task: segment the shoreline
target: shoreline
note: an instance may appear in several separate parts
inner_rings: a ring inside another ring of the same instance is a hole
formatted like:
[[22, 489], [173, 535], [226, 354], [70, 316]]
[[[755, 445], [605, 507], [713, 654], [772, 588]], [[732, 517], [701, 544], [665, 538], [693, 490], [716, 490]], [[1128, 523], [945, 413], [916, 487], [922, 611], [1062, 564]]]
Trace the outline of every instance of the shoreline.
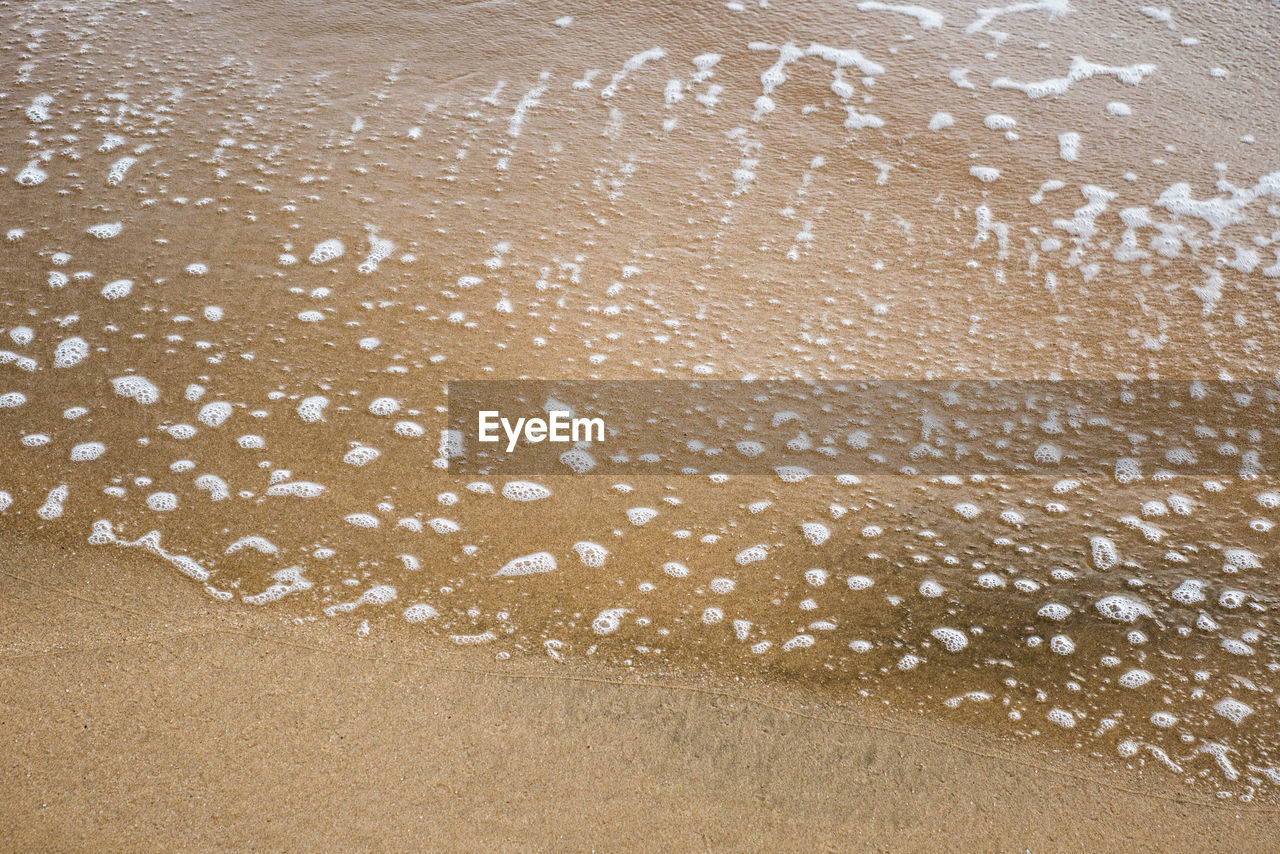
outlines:
[[[736, 696], [693, 685], [625, 684], [582, 668], [560, 676], [523, 660], [480, 669], [475, 656], [434, 644], [338, 637], [337, 631], [303, 629], [210, 601], [182, 580], [103, 551], [64, 556], [51, 544], [10, 542], [0, 565], [10, 628], [3, 699], [5, 802], [3, 833], [14, 848], [148, 848], [174, 844], [209, 850], [257, 845], [293, 850], [325, 845], [376, 849], [515, 847], [528, 850], [677, 847], [812, 849], [814, 839], [834, 848], [1038, 850], [1092, 849], [1104, 838], [1137, 850], [1183, 847], [1227, 833], [1239, 850], [1262, 850], [1280, 829], [1280, 810], [1134, 793], [1108, 781], [1076, 777], [1069, 756], [1053, 771], [1030, 748], [999, 757], [934, 739], [936, 733], [825, 718], [807, 709], [784, 708], [798, 693], [779, 689], [771, 698]], [[191, 618], [156, 626], [149, 602], [117, 601], [127, 588]], [[562, 813], [564, 802], [592, 806], [589, 812]], [[48, 649], [78, 632], [87, 642]]]

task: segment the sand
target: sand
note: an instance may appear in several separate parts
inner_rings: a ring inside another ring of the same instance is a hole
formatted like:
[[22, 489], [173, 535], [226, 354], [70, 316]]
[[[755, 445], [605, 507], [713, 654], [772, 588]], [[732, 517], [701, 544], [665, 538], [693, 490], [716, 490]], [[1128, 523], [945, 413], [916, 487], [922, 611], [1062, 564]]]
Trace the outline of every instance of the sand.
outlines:
[[[983, 24], [971, 4], [930, 4], [945, 20], [857, 2], [523, 2], [96, 0], [66, 8], [21, 2], [0, 7], [7, 74], [0, 95], [0, 697], [0, 848], [19, 850], [257, 849], [774, 850], [1273, 850], [1280, 835], [1280, 577], [1279, 168], [1280, 6], [1190, 1], [1167, 14], [1097, 2], [1019, 4]], [[705, 383], [753, 378], [819, 381], [1005, 379], [1095, 384], [1096, 391], [1159, 378], [1194, 426], [1164, 414], [1107, 434], [1122, 448], [1077, 471], [1063, 427], [1098, 426], [1046, 396], [988, 424], [900, 404], [902, 424], [841, 424], [849, 398], [775, 404], [745, 383], [716, 399]], [[648, 380], [597, 397], [641, 431], [587, 447], [603, 464], [579, 477], [552, 446], [546, 466], [477, 472], [444, 432], [459, 379]], [[715, 423], [701, 433], [655, 416], [657, 400]], [[656, 475], [650, 439], [676, 445]], [[747, 426], [739, 393], [762, 407]], [[1231, 420], [1249, 406], [1256, 431]]]
[[1277, 812], [1129, 792], [1068, 759], [1036, 760], [1023, 748], [1002, 758], [935, 741], [929, 728], [878, 714], [872, 726], [823, 719], [832, 712], [776, 693], [734, 696], [699, 686], [619, 685], [617, 672], [516, 666], [404, 637], [371, 642], [284, 624], [243, 609], [217, 606], [180, 581], [147, 565], [5, 540], [0, 575], [6, 634], [0, 695], [0, 846], [8, 850], [885, 850], [1095, 851], [1104, 846], [1123, 850], [1268, 851], [1280, 830]]

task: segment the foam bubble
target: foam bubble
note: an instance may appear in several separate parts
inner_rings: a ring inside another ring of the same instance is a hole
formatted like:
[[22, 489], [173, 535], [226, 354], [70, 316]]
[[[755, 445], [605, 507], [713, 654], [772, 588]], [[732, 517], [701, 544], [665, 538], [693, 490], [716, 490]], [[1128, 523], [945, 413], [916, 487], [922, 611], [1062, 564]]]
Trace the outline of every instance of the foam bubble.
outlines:
[[194, 481], [196, 488], [210, 493], [210, 500], [215, 501], [220, 501], [228, 498], [230, 494], [229, 489], [225, 481], [217, 475], [211, 474], [204, 474], [197, 477]]
[[348, 464], [353, 466], [360, 467], [367, 465], [380, 457], [381, 453], [375, 448], [363, 445], [355, 444], [343, 457], [343, 461]]
[[583, 565], [592, 568], [599, 568], [603, 565], [609, 553], [603, 546], [592, 542], [581, 541], [574, 544], [573, 548]]
[[215, 428], [222, 425], [232, 415], [232, 408], [229, 403], [218, 401], [206, 404], [200, 409], [197, 418], [204, 425]]
[[1133, 623], [1140, 617], [1151, 617], [1152, 613], [1146, 605], [1135, 599], [1122, 594], [1113, 594], [1097, 601], [1095, 605], [1096, 610], [1104, 617], [1122, 622]]
[[75, 445], [71, 450], [70, 455], [70, 460], [74, 462], [80, 462], [96, 460], [104, 454], [106, 450], [106, 446], [100, 442], [86, 442]]
[[428, 620], [439, 616], [439, 611], [435, 608], [428, 604], [422, 603], [417, 603], [406, 608], [403, 614], [405, 620], [410, 623], [415, 624], [426, 622]]
[[1094, 566], [1101, 571], [1106, 571], [1112, 568], [1117, 564], [1119, 559], [1114, 541], [1104, 536], [1097, 535], [1090, 538], [1090, 545]]
[[919, 586], [918, 591], [920, 595], [929, 598], [936, 598], [942, 596], [945, 591], [944, 586], [934, 580], [925, 580]]
[[130, 156], [124, 156], [115, 161], [109, 169], [106, 181], [108, 185], [114, 187], [120, 185], [123, 181], [128, 171], [137, 163], [137, 158]]
[[266, 491], [266, 496], [288, 496], [302, 498], [318, 498], [327, 490], [322, 484], [308, 481], [294, 481], [284, 483], [272, 484]]
[[1118, 684], [1129, 689], [1136, 689], [1142, 687], [1150, 682], [1153, 677], [1148, 671], [1142, 669], [1134, 668], [1121, 675], [1117, 680]]
[[819, 546], [826, 542], [830, 536], [830, 530], [825, 524], [814, 522], [806, 522], [801, 525], [802, 532], [807, 540], [814, 546]]
[[1051, 722], [1063, 728], [1074, 728], [1077, 722], [1075, 716], [1069, 711], [1055, 707], [1048, 712], [1046, 717]]
[[99, 239], [110, 239], [119, 235], [123, 229], [123, 223], [119, 222], [113, 223], [104, 223], [95, 225], [86, 229], [87, 233]]
[[1213, 705], [1215, 713], [1235, 724], [1238, 724], [1245, 718], [1252, 714], [1254, 709], [1243, 702], [1230, 698], [1224, 698]]
[[48, 178], [48, 174], [40, 166], [38, 160], [32, 160], [22, 169], [15, 176], [15, 181], [22, 186], [32, 187], [40, 185]]
[[316, 244], [308, 258], [310, 263], [316, 265], [324, 264], [340, 258], [345, 252], [345, 248], [342, 242], [335, 238], [330, 238]]
[[558, 567], [555, 558], [551, 553], [543, 551], [514, 558], [509, 561], [495, 573], [495, 577], [516, 577], [553, 571]]
[[626, 510], [626, 515], [631, 524], [635, 526], [643, 526], [657, 517], [658, 511], [652, 508], [644, 507], [637, 507]]
[[69, 492], [67, 485], [63, 484], [52, 489], [47, 493], [45, 501], [37, 510], [37, 516], [47, 521], [52, 521], [62, 517], [64, 510], [64, 503], [67, 499]]
[[525, 502], [542, 500], [550, 497], [551, 491], [543, 485], [528, 481], [511, 481], [503, 486], [501, 493], [503, 497], [513, 501]]
[[733, 579], [722, 577], [711, 579], [709, 586], [712, 592], [723, 595], [730, 593], [736, 588], [736, 583]]
[[112, 301], [122, 299], [130, 295], [133, 288], [133, 284], [132, 280], [126, 279], [118, 279], [109, 283], [102, 288], [100, 294], [106, 299]]
[[131, 399], [142, 405], [150, 405], [159, 400], [159, 390], [156, 385], [141, 375], [126, 375], [111, 380], [115, 393], [120, 396]]
[[89, 348], [87, 342], [82, 338], [77, 336], [65, 339], [59, 343], [55, 349], [53, 361], [53, 366], [60, 369], [72, 367], [78, 364], [89, 356]]
[[156, 512], [169, 512], [177, 509], [178, 505], [178, 500], [176, 495], [170, 492], [157, 492], [147, 496], [146, 503], [148, 508]]
[[601, 611], [592, 621], [591, 628], [594, 633], [602, 636], [614, 633], [621, 626], [621, 621], [628, 609], [622, 608], [609, 608]]
[[379, 397], [371, 402], [368, 407], [368, 411], [375, 416], [386, 417], [394, 414], [400, 410], [401, 406], [400, 402], [394, 398], [388, 397]]
[[969, 643], [968, 638], [964, 632], [956, 629], [945, 627], [940, 627], [932, 630], [931, 635], [941, 643], [948, 652], [957, 652], [967, 647]]

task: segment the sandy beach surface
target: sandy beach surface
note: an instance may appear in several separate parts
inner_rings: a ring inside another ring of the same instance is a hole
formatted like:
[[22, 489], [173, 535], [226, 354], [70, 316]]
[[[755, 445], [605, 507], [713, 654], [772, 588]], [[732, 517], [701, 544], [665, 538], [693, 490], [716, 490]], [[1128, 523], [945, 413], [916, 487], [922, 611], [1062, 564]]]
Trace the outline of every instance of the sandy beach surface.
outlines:
[[[1192, 0], [1167, 7], [1086, 0], [890, 3], [861, 0], [488, 0], [476, 2], [321, 0], [0, 2], [0, 850], [1275, 850], [1280, 828], [1280, 4]], [[599, 432], [490, 450], [479, 413], [493, 409], [528, 422], [599, 414]]]

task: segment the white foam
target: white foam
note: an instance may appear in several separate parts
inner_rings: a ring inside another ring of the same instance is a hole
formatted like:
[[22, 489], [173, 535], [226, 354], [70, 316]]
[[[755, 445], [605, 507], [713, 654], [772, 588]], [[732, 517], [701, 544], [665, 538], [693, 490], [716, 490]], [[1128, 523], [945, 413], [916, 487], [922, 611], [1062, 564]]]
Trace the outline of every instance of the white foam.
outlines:
[[819, 546], [826, 542], [829, 538], [831, 533], [829, 528], [824, 524], [816, 522], [806, 522], [801, 525], [802, 532], [807, 540], [814, 546]]
[[957, 652], [967, 647], [969, 643], [967, 635], [963, 632], [956, 629], [945, 627], [940, 627], [932, 630], [931, 635], [941, 643], [948, 652]]
[[549, 88], [546, 82], [551, 75], [544, 71], [539, 76], [539, 84], [527, 91], [518, 103], [508, 123], [508, 136], [514, 139], [519, 137], [528, 112], [540, 105], [540, 100]]
[[367, 238], [369, 245], [369, 251], [365, 258], [357, 267], [357, 271], [367, 275], [376, 271], [381, 261], [390, 256], [395, 247], [392, 241], [379, 237], [372, 226], [369, 225]]
[[608, 99], [614, 96], [623, 80], [631, 73], [638, 70], [648, 62], [659, 60], [666, 56], [665, 50], [656, 46], [636, 54], [625, 61], [621, 69], [614, 74], [609, 84], [601, 90], [601, 98]]
[[1119, 593], [1101, 598], [1095, 605], [1096, 609], [1102, 616], [1122, 622], [1133, 623], [1140, 617], [1151, 617], [1152, 613], [1146, 605], [1135, 599]]
[[178, 505], [178, 500], [176, 495], [170, 492], [164, 492], [163, 491], [150, 494], [145, 501], [149, 509], [156, 512], [170, 512], [177, 509]]
[[1147, 671], [1142, 669], [1134, 668], [1121, 675], [1117, 680], [1118, 684], [1129, 689], [1136, 689], [1142, 687], [1152, 681], [1152, 675]]
[[736, 582], [732, 579], [724, 577], [713, 578], [708, 584], [712, 592], [723, 595], [733, 592], [736, 587]]
[[1106, 571], [1112, 568], [1117, 564], [1119, 559], [1115, 544], [1111, 539], [1100, 535], [1096, 535], [1090, 538], [1090, 545], [1093, 563], [1096, 568], [1101, 571]]
[[258, 594], [241, 596], [244, 602], [253, 605], [261, 605], [276, 601], [291, 593], [304, 591], [312, 588], [313, 583], [303, 577], [301, 567], [294, 566], [274, 572], [272, 576], [274, 583]]
[[582, 564], [590, 568], [598, 568], [604, 565], [605, 560], [609, 554], [608, 550], [596, 543], [585, 541], [581, 541], [574, 544], [573, 548]]
[[1050, 722], [1054, 723], [1063, 728], [1074, 728], [1077, 722], [1075, 717], [1071, 712], [1055, 707], [1048, 712], [1046, 717]]
[[323, 396], [316, 395], [305, 398], [299, 404], [296, 409], [298, 415], [305, 423], [313, 423], [324, 420], [324, 410], [329, 404], [329, 400]]
[[40, 185], [48, 178], [48, 173], [41, 168], [38, 160], [31, 160], [28, 164], [15, 175], [15, 181], [22, 186], [33, 187]]
[[274, 497], [279, 496], [285, 496], [303, 498], [318, 498], [327, 490], [322, 484], [308, 481], [293, 481], [284, 483], [272, 484], [266, 491], [266, 495]]
[[557, 568], [556, 558], [549, 552], [544, 551], [513, 558], [494, 573], [494, 577], [515, 577], [550, 572]]
[[101, 296], [110, 301], [122, 299], [127, 297], [132, 293], [133, 283], [130, 279], [119, 279], [111, 282], [104, 286], [101, 290]]
[[930, 9], [916, 5], [898, 5], [868, 0], [868, 2], [860, 2], [857, 7], [862, 11], [877, 11], [901, 14], [915, 18], [922, 29], [927, 31], [941, 28], [944, 22], [944, 16], [940, 13]]
[[397, 399], [390, 397], [380, 397], [370, 402], [367, 409], [370, 414], [381, 417], [388, 417], [398, 412], [401, 408], [401, 404]]
[[633, 526], [643, 526], [658, 516], [658, 510], [647, 507], [637, 507], [626, 510], [626, 516]]
[[341, 257], [345, 254], [345, 247], [341, 240], [330, 238], [316, 244], [308, 258], [309, 262], [316, 265], [327, 263]]
[[1030, 0], [1030, 2], [1021, 2], [1002, 7], [981, 8], [977, 10], [978, 17], [964, 28], [967, 35], [982, 33], [990, 35], [996, 45], [1003, 43], [1010, 34], [987, 28], [999, 16], [1041, 10], [1048, 11], [1050, 20], [1073, 11], [1068, 0]]
[[1058, 137], [1060, 158], [1067, 162], [1074, 162], [1078, 159], [1081, 137], [1078, 132], [1071, 131], [1062, 133]]
[[1256, 201], [1263, 198], [1280, 199], [1280, 171], [1275, 171], [1259, 178], [1252, 188], [1240, 188], [1225, 184], [1229, 195], [1198, 200], [1192, 199], [1190, 185], [1186, 183], [1176, 183], [1161, 193], [1155, 203], [1176, 216], [1194, 217], [1205, 221], [1215, 233], [1227, 226], [1245, 221], [1244, 210]]
[[1239, 724], [1244, 719], [1253, 713], [1253, 708], [1243, 702], [1230, 698], [1224, 698], [1213, 705], [1215, 713], [1235, 724]]
[[30, 105], [26, 108], [25, 113], [28, 120], [37, 124], [41, 124], [49, 121], [50, 117], [50, 113], [49, 109], [53, 102], [53, 96], [46, 94], [40, 94], [34, 97]]
[[351, 611], [362, 605], [381, 605], [397, 599], [398, 594], [396, 589], [388, 585], [377, 585], [370, 588], [363, 593], [356, 600], [331, 606], [324, 609], [325, 614], [330, 616]]
[[1196, 604], [1205, 601], [1205, 595], [1203, 591], [1204, 582], [1194, 579], [1187, 579], [1180, 584], [1172, 591], [1171, 596], [1174, 600], [1182, 604], [1189, 605]]
[[120, 158], [110, 167], [106, 181], [108, 185], [114, 187], [120, 185], [123, 181], [131, 167], [135, 165], [137, 161], [136, 157], [125, 156]]
[[60, 369], [74, 367], [89, 356], [89, 348], [87, 342], [82, 338], [77, 336], [65, 339], [59, 343], [55, 349], [53, 361], [53, 366]]
[[206, 404], [200, 409], [197, 418], [204, 425], [214, 428], [221, 426], [232, 415], [232, 408], [229, 403], [218, 401]]
[[152, 531], [131, 542], [118, 538], [109, 520], [98, 520], [93, 523], [92, 532], [88, 540], [90, 544], [97, 545], [110, 544], [127, 548], [140, 548], [163, 559], [184, 574], [197, 581], [206, 581], [211, 573], [192, 558], [168, 552], [161, 547], [161, 534], [157, 531]]
[[219, 501], [227, 499], [230, 494], [229, 489], [225, 481], [217, 475], [211, 474], [204, 474], [197, 477], [194, 482], [197, 489], [209, 492], [211, 501]]
[[86, 229], [87, 233], [99, 239], [110, 239], [119, 235], [123, 229], [123, 224], [119, 222], [98, 224]]
[[1075, 56], [1072, 61], [1066, 76], [1027, 83], [1018, 82], [1006, 77], [999, 77], [991, 83], [992, 87], [1020, 90], [1033, 99], [1064, 94], [1073, 84], [1099, 75], [1110, 76], [1127, 85], [1135, 85], [1156, 71], [1156, 65], [1141, 63], [1125, 66], [1113, 66], [1091, 62], [1083, 57]]
[[152, 405], [159, 399], [159, 390], [156, 385], [141, 375], [127, 375], [112, 379], [111, 382], [116, 395], [131, 399], [142, 405]]
[[100, 442], [85, 442], [73, 446], [70, 453], [70, 461], [77, 462], [91, 461], [100, 458], [106, 451], [106, 446]]
[[502, 496], [508, 500], [524, 502], [541, 500], [550, 497], [551, 491], [543, 485], [528, 481], [511, 481], [504, 485], [501, 491]]
[[422, 623], [439, 616], [439, 611], [430, 605], [425, 603], [417, 603], [406, 608], [403, 614], [405, 620], [412, 624]]
[[601, 611], [592, 622], [591, 628], [594, 633], [602, 636], [612, 634], [620, 627], [622, 618], [628, 610], [624, 608], [610, 608]]
[[1061, 621], [1067, 618], [1071, 613], [1071, 609], [1068, 607], [1059, 603], [1048, 603], [1040, 608], [1037, 612], [1038, 615], [1044, 618], [1056, 621]]

